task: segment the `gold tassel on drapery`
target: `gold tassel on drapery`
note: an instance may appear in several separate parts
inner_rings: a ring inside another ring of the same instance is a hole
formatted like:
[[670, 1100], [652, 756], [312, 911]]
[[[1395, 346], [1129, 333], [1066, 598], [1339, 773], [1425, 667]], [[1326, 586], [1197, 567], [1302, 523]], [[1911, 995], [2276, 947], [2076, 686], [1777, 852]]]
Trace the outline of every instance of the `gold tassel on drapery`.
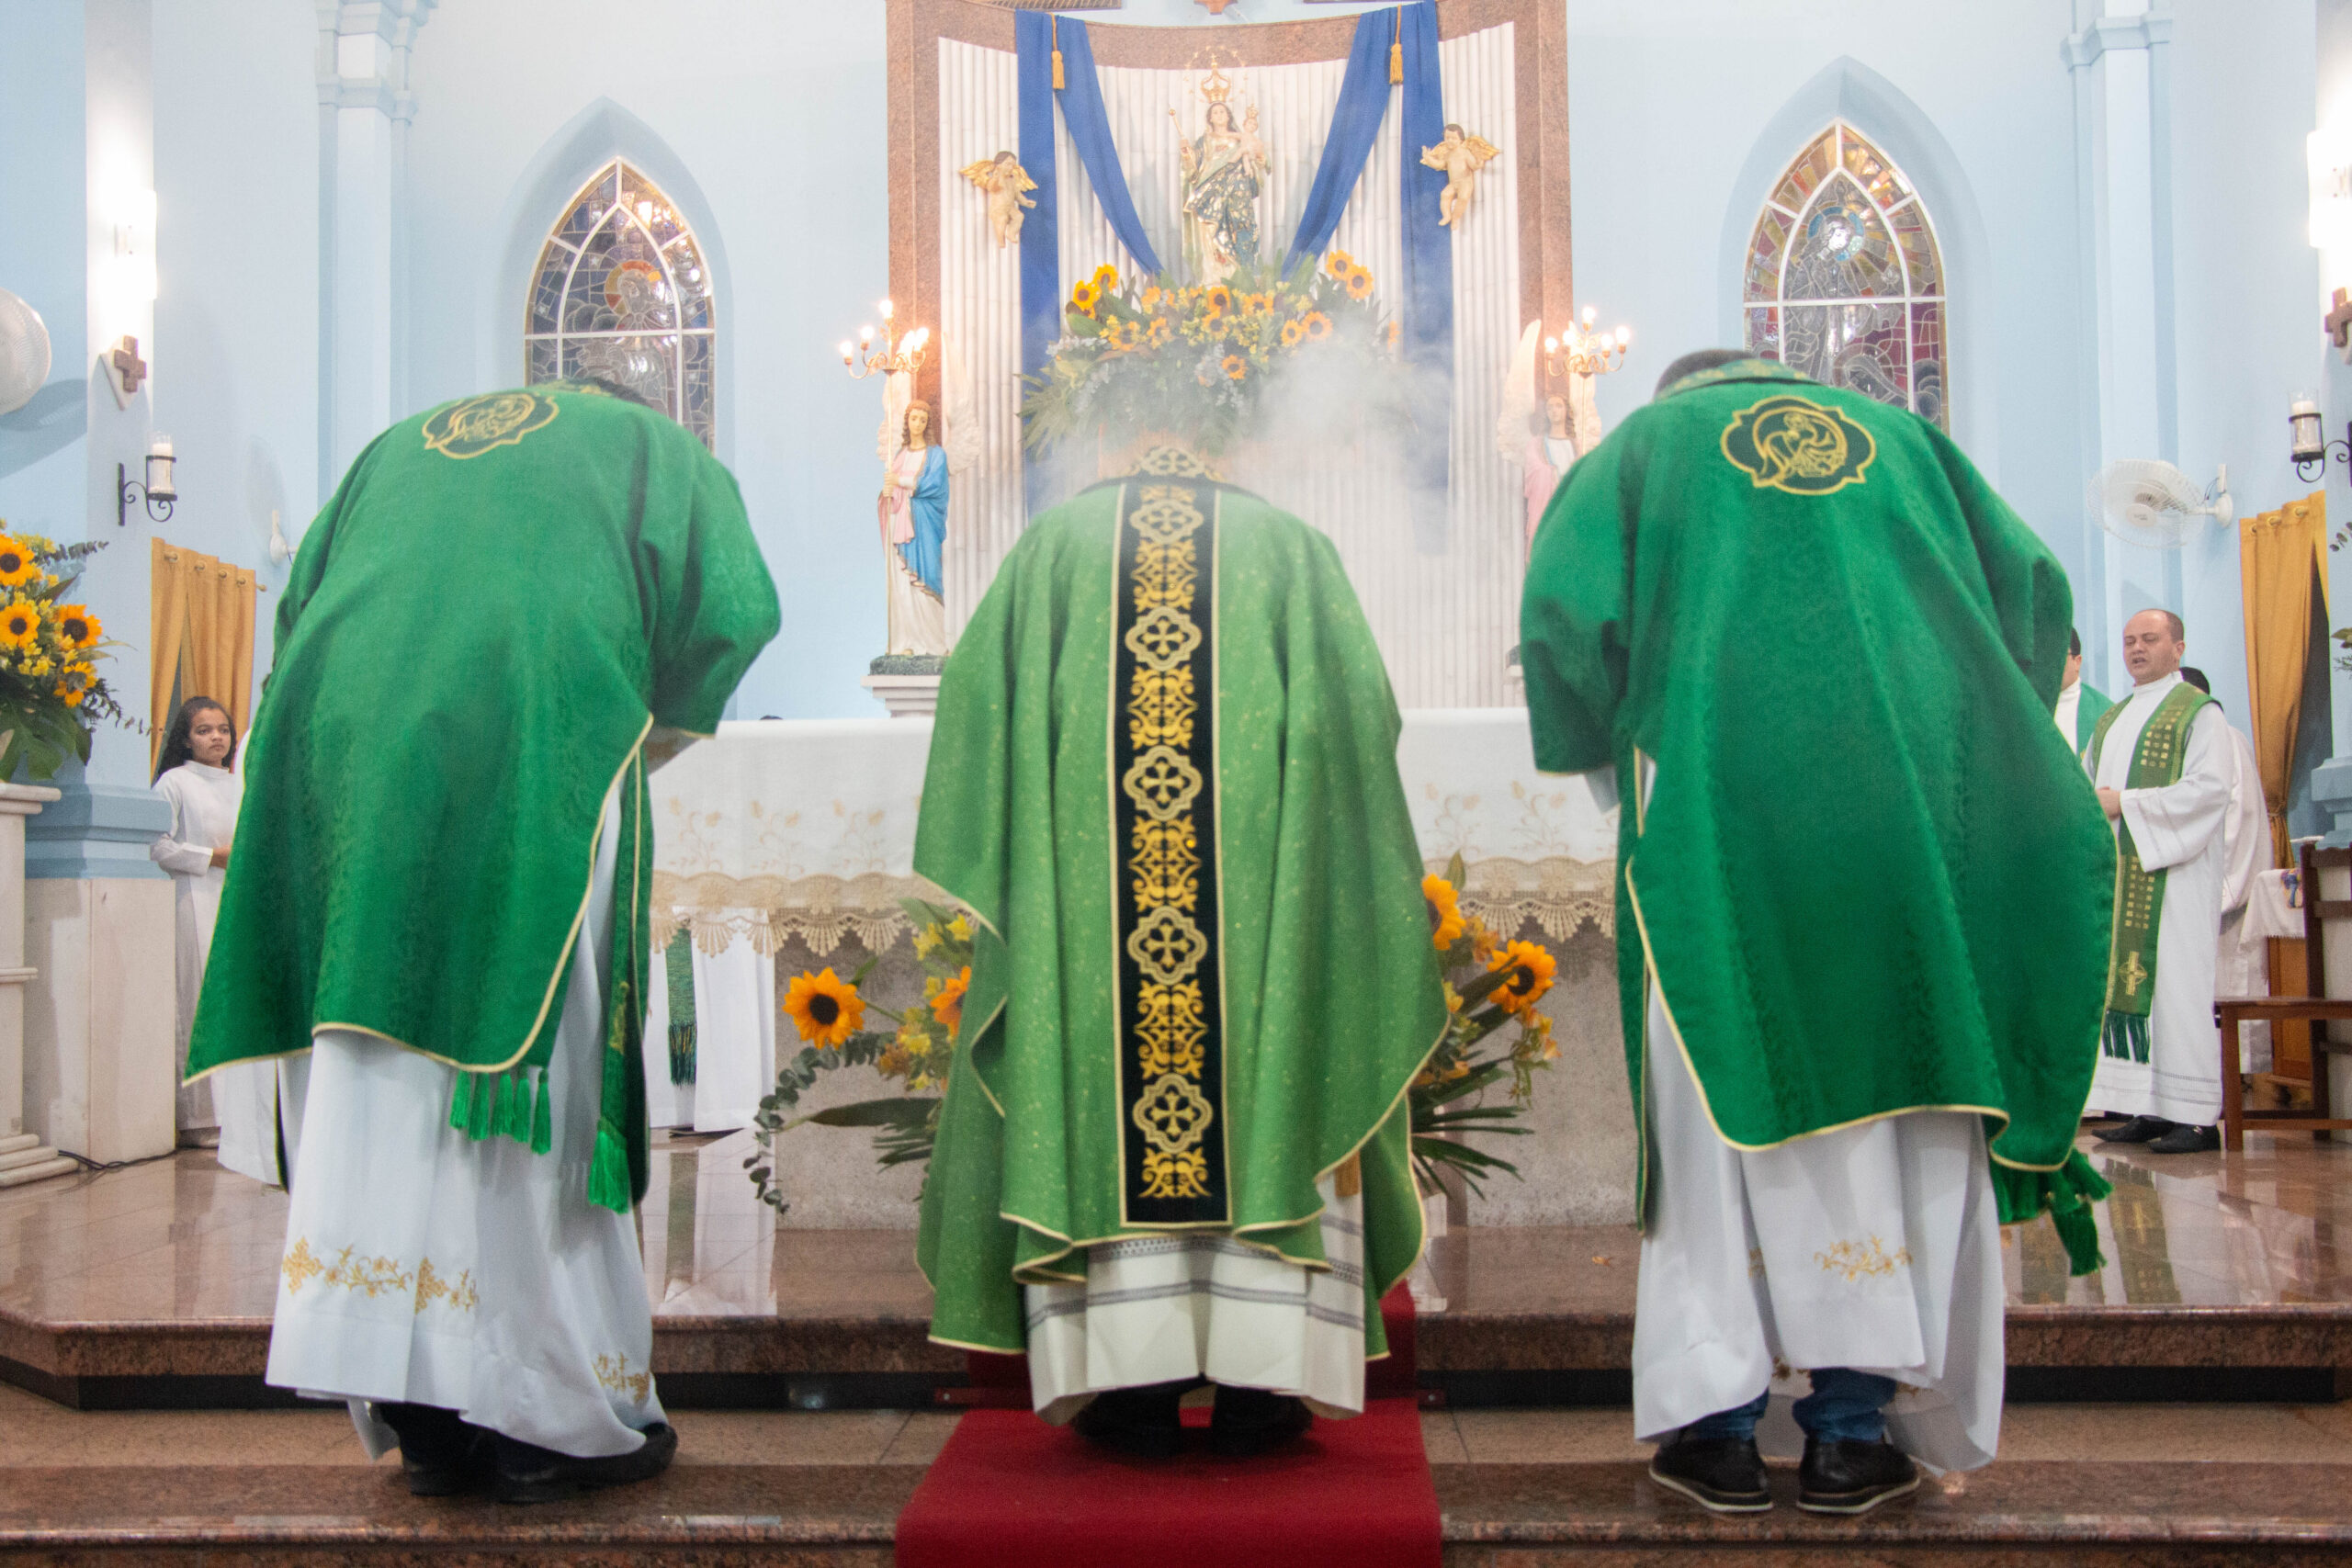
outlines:
[[158, 539], [151, 539], [151, 770], [155, 764], [177, 703], [200, 694], [223, 704], [242, 741], [249, 725], [257, 588], [254, 571]]
[[1063, 54], [1058, 46], [1058, 16], [1049, 18], [1051, 40], [1051, 84], [1054, 90], [1060, 91], [1066, 87]]
[[[2240, 522], [2242, 587], [2251, 710], [2250, 728], [2270, 821], [2275, 866], [2289, 864], [2286, 815], [2315, 614], [2326, 620], [2326, 526], [2324, 492]], [[2314, 581], [2320, 599], [2313, 604]]]
[[1395, 28], [1389, 58], [1389, 82], [1393, 86], [1403, 84], [1403, 57], [1401, 46], [1401, 28], [1402, 6], [1394, 12]]

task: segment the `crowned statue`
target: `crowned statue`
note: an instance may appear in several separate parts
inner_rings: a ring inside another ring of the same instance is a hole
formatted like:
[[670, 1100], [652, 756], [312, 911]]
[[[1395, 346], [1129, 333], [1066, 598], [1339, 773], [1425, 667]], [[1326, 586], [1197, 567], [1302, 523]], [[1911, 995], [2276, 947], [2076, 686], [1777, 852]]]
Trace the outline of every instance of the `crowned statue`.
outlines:
[[1182, 192], [1182, 250], [1193, 282], [1204, 286], [1225, 282], [1239, 266], [1254, 265], [1260, 257], [1259, 199], [1267, 165], [1267, 151], [1258, 133], [1259, 111], [1252, 104], [1238, 126], [1230, 98], [1233, 85], [1214, 65], [1199, 89], [1206, 106], [1202, 135], [1179, 143]]
[[938, 439], [931, 404], [920, 399], [907, 401], [894, 430], [886, 425], [886, 472], [877, 504], [877, 519], [888, 558], [888, 653], [943, 657], [950, 651], [943, 590], [943, 558], [949, 495], [949, 460]]

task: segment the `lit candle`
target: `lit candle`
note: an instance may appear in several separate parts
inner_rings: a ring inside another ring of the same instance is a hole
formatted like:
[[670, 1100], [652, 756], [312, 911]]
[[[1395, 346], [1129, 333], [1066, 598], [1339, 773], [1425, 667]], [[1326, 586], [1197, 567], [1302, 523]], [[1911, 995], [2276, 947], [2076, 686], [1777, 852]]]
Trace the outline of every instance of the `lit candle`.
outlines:
[[158, 434], [152, 438], [151, 448], [146, 459], [147, 491], [152, 500], [165, 502], [175, 499], [175, 457], [172, 442], [167, 435]]

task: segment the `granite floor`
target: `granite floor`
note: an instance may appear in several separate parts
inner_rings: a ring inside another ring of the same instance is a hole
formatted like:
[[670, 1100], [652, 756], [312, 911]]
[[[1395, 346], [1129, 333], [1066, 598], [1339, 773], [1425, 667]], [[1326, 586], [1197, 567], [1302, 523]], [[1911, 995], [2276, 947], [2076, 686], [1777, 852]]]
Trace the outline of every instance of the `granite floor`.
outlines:
[[[2024, 1227], [2004, 1237], [2007, 1284], [2013, 1305], [2091, 1308], [2352, 1306], [2352, 1145], [2316, 1144], [2307, 1136], [2254, 1136], [2247, 1151], [2168, 1157], [2086, 1145], [2117, 1189], [2099, 1214], [2108, 1268], [2074, 1280], [2048, 1226]], [[195, 1325], [266, 1319], [274, 1299], [285, 1212], [284, 1195], [219, 1168], [208, 1152], [189, 1150], [153, 1164], [0, 1190], [0, 1320], [107, 1325]], [[660, 1321], [673, 1327], [749, 1317], [919, 1321], [927, 1314], [928, 1293], [913, 1265], [910, 1232], [779, 1230], [741, 1176], [746, 1135], [658, 1146], [641, 1222], [648, 1293]], [[1487, 1227], [1457, 1233], [1433, 1247], [1430, 1284], [1450, 1314], [1630, 1313], [1638, 1241], [1623, 1227]]]

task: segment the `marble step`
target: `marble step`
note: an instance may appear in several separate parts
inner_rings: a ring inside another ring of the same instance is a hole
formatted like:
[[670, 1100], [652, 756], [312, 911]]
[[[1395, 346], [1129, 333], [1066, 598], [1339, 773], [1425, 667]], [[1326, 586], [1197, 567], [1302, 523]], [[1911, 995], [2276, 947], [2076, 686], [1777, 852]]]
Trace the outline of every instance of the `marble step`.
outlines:
[[[681, 1465], [657, 1481], [568, 1504], [514, 1509], [480, 1498], [413, 1499], [388, 1461], [375, 1466], [214, 1465], [15, 1468], [0, 1495], [0, 1561], [62, 1562], [122, 1551], [142, 1562], [425, 1561], [446, 1565], [551, 1561], [637, 1564], [768, 1561], [852, 1568], [886, 1568], [895, 1521], [923, 1472], [921, 1465]], [[1637, 1463], [1433, 1464], [1447, 1568], [1562, 1568], [1603, 1559], [1626, 1564], [1731, 1560], [1772, 1568], [1836, 1562], [2159, 1565], [2338, 1561], [2352, 1548], [2352, 1467], [2319, 1464], [2026, 1462], [1995, 1465], [1948, 1490], [1939, 1482], [1860, 1520], [1821, 1519], [1792, 1508], [1793, 1473], [1775, 1470], [1776, 1507], [1768, 1515], [1714, 1517], [1654, 1487]]]
[[46, 1150], [33, 1151], [37, 1157], [14, 1165], [0, 1157], [0, 1189], [11, 1188], [74, 1173], [81, 1168], [77, 1162], [53, 1155]]

